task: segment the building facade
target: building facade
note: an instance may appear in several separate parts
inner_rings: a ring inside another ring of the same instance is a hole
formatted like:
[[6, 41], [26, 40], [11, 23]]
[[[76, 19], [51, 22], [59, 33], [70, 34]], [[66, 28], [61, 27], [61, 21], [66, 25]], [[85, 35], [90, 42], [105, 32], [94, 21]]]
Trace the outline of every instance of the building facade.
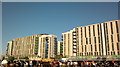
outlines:
[[63, 55], [63, 42], [62, 41], [58, 41], [57, 44], [57, 55]]
[[63, 40], [62, 38], [63, 42], [63, 56], [73, 56], [73, 51], [74, 53], [73, 48], [73, 33], [72, 35], [73, 31], [72, 29], [71, 31], [64, 33], [62, 33]]
[[55, 56], [57, 53], [57, 36], [53, 35], [43, 35], [40, 37], [38, 37], [38, 51], [37, 55], [41, 57], [42, 58], [51, 58], [55, 57]]
[[13, 39], [13, 50], [12, 55], [16, 57], [26, 57], [24, 56], [32, 57], [37, 56], [36, 53], [37, 51], [38, 53], [37, 49], [38, 50], [37, 42], [37, 38], [42, 36], [45, 35], [49, 35], [47, 34], [37, 34], [39, 35], [34, 35], [25, 37], [17, 38]]
[[70, 31], [63, 33], [62, 32], [63, 42], [63, 55], [66, 56], [100, 56], [115, 55], [120, 55], [120, 20], [114, 20], [116, 21], [111, 21], [97, 24], [89, 25], [85, 26], [77, 27]]
[[7, 43], [7, 55], [10, 56], [12, 55], [13, 43], [14, 42], [10, 41]]

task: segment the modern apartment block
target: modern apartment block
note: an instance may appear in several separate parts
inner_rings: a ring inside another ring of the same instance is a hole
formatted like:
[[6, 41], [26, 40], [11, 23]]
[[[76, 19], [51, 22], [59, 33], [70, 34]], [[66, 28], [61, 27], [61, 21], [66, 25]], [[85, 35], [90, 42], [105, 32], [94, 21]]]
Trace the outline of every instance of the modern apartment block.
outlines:
[[57, 44], [57, 55], [62, 55], [63, 53], [63, 42], [62, 41], [58, 41]]
[[35, 53], [42, 58], [51, 58], [55, 57], [56, 54], [57, 56], [57, 36], [53, 35], [43, 35], [40, 37], [38, 37], [36, 42], [39, 42], [37, 43], [36, 44], [38, 48], [37, 52]]
[[[47, 50], [49, 49], [45, 49], [49, 47], [47, 46], [53, 45], [54, 40], [52, 39], [56, 36], [53, 35], [43, 34], [37, 34], [39, 35], [34, 35], [25, 37], [17, 38], [13, 39], [13, 50], [12, 55], [16, 57], [25, 57], [26, 56], [31, 57], [35, 57], [36, 56], [37, 58], [40, 53], [38, 52], [43, 51], [40, 49], [44, 49], [45, 55], [45, 57], [48, 51]], [[46, 42], [47, 38], [49, 39], [49, 38], [52, 40], [47, 41]], [[52, 53], [56, 53], [53, 51], [50, 53], [53, 55]], [[51, 44], [46, 44], [49, 42]], [[41, 44], [41, 46], [39, 45], [37, 44]], [[53, 46], [52, 48], [54, 48]], [[49, 37], [50, 36], [52, 37]]]
[[73, 51], [73, 47], [77, 47], [73, 45], [73, 30], [70, 31], [65, 33], [62, 33], [63, 37], [62, 35], [63, 40], [62, 38], [63, 42], [63, 56], [73, 56], [73, 55], [74, 54], [75, 57], [76, 53], [75, 55], [73, 52], [75, 52], [75, 50]]
[[36, 39], [34, 38], [39, 37], [43, 35], [41, 34], [37, 35], [34, 35], [25, 37], [17, 38], [13, 39], [13, 51], [12, 55], [18, 57], [19, 57], [32, 56], [30, 57], [34, 56], [35, 40]]
[[69, 32], [62, 33], [63, 41], [63, 56], [101, 56], [116, 55], [120, 55], [120, 20], [114, 20], [116, 21], [111, 21], [102, 23], [89, 25], [85, 26], [77, 27], [72, 30], [68, 31]]
[[7, 43], [7, 55], [10, 56], [12, 55], [13, 43], [14, 42], [10, 41]]

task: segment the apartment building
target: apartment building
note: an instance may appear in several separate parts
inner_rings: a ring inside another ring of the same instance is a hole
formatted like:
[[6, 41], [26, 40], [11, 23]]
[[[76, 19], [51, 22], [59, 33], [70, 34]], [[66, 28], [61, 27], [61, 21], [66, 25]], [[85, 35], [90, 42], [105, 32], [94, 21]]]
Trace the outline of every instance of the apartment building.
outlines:
[[120, 55], [120, 20], [116, 20], [114, 21], [110, 21], [102, 23], [89, 25], [85, 26], [77, 27], [72, 30], [68, 31], [69, 32], [62, 33], [63, 41], [63, 55], [66, 56], [100, 56], [115, 55]]
[[13, 51], [12, 55], [18, 57], [23, 57], [27, 56], [31, 57], [34, 56], [35, 40], [37, 36], [38, 37], [39, 37], [43, 35], [44, 34], [37, 34], [39, 35], [34, 35], [25, 37], [17, 38], [13, 39]]
[[62, 41], [58, 41], [57, 44], [57, 55], [62, 55], [63, 53], [63, 42]]
[[12, 55], [13, 43], [14, 42], [10, 41], [7, 43], [7, 55], [10, 56]]
[[36, 42], [39, 42], [35, 45], [37, 45], [38, 49], [36, 53], [36, 54], [42, 58], [51, 58], [55, 57], [56, 54], [57, 56], [57, 36], [53, 35], [43, 35], [40, 37], [38, 37]]

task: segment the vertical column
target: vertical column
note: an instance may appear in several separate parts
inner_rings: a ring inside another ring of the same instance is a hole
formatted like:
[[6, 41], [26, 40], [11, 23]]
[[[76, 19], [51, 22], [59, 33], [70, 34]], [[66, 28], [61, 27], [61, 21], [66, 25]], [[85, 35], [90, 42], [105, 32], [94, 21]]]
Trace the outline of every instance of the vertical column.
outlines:
[[103, 55], [106, 55], [106, 49], [105, 38], [105, 34], [104, 27], [104, 23], [101, 23], [102, 33], [102, 41], [103, 45], [102, 43], [103, 47]]

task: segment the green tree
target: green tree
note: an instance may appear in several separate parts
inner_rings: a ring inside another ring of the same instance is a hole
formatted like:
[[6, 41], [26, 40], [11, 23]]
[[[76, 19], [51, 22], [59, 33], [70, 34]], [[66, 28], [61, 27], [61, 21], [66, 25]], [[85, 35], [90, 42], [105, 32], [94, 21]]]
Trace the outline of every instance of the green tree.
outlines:
[[55, 55], [55, 59], [61, 59], [62, 57], [62, 55]]
[[24, 56], [26, 57], [20, 57], [20, 59], [29, 59], [28, 56]]
[[8, 58], [7, 58], [9, 61], [13, 61], [15, 59], [14, 56], [8, 56]]
[[27, 55], [26, 57], [23, 58], [25, 59], [29, 59]]

